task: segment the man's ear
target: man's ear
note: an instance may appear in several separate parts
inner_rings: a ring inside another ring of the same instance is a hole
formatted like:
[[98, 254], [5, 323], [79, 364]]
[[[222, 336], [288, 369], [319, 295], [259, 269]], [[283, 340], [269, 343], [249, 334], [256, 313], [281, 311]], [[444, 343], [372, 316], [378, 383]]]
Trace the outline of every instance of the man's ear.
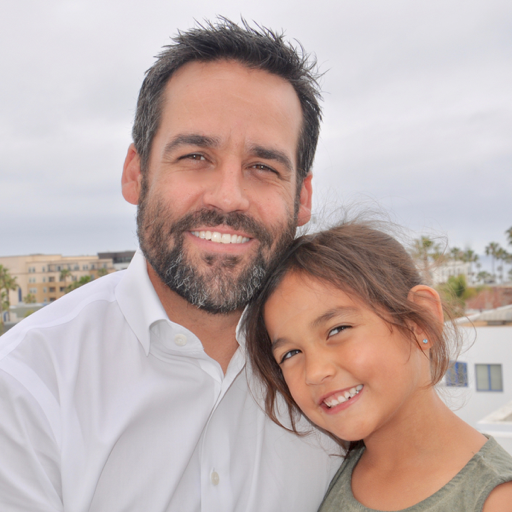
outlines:
[[[417, 285], [411, 289], [408, 295], [408, 299], [428, 312], [434, 322], [444, 323], [444, 317], [442, 305], [440, 297], [436, 290], [426, 285]], [[427, 339], [425, 334], [419, 326], [414, 325], [413, 330], [418, 339], [419, 344], [424, 348], [427, 349], [431, 347], [431, 340], [427, 340], [427, 343], [423, 343], [423, 340]]]
[[303, 181], [300, 193], [299, 202], [299, 208], [297, 220], [297, 226], [302, 226], [308, 222], [311, 218], [312, 196], [312, 174], [308, 174]]
[[122, 179], [122, 194], [126, 201], [134, 205], [138, 204], [140, 193], [142, 176], [140, 166], [140, 157], [135, 148], [133, 142], [128, 149], [123, 168]]

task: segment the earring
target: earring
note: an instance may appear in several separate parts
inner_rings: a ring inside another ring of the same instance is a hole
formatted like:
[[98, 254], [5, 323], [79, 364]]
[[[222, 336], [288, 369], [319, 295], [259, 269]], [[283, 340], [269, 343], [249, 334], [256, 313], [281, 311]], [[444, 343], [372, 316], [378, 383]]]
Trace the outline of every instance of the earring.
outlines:
[[428, 344], [428, 339], [424, 339], [422, 340], [423, 344]]

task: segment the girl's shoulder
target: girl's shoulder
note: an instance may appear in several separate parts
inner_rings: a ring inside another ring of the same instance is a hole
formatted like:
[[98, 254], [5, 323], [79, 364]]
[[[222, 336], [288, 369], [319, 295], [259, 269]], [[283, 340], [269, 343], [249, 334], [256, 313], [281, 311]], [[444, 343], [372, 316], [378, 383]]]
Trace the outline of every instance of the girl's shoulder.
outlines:
[[341, 510], [340, 506], [349, 507], [354, 498], [352, 496], [351, 485], [352, 473], [354, 468], [357, 464], [365, 449], [363, 445], [350, 450], [346, 455], [340, 467], [334, 476], [327, 490], [323, 501], [318, 512], [328, 512]]
[[[480, 511], [485, 512], [510, 512], [512, 499], [512, 456], [501, 447], [494, 438], [491, 437], [456, 476], [442, 488], [428, 498], [402, 511], [405, 512], [443, 512], [447, 510], [454, 512]], [[353, 470], [364, 452], [364, 447], [350, 451], [331, 483], [321, 506], [318, 512], [332, 512], [341, 510], [366, 511], [371, 511], [355, 500], [351, 488], [351, 479]]]

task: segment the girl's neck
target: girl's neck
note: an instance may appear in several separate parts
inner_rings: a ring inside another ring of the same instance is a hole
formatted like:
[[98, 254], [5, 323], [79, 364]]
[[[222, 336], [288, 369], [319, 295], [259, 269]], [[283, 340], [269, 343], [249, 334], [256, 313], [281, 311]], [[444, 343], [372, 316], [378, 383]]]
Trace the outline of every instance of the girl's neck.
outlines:
[[480, 449], [486, 441], [485, 437], [461, 420], [443, 403], [434, 389], [422, 389], [413, 407], [400, 413], [400, 417], [393, 418], [365, 440], [366, 449], [353, 473], [352, 485], [353, 493], [357, 500], [367, 507], [383, 510], [398, 510], [414, 505], [438, 491], [455, 476]]
[[477, 452], [485, 442], [486, 438], [456, 416], [444, 403], [433, 388], [418, 390], [417, 401], [406, 410], [402, 410], [399, 417], [392, 418], [388, 423], [365, 439], [366, 451], [365, 458], [370, 459], [377, 464], [392, 464], [395, 469], [401, 465], [405, 465], [416, 456], [420, 458], [429, 457], [437, 457], [441, 454], [447, 455], [447, 447], [452, 447], [457, 450], [459, 446], [472, 446]]

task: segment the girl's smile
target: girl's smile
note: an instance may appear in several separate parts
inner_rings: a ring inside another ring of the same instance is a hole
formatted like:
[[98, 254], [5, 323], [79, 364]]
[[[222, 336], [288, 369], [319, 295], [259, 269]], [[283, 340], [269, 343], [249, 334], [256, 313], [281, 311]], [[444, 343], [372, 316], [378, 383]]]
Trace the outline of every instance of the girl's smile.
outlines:
[[394, 328], [368, 307], [352, 299], [348, 294], [329, 284], [296, 272], [292, 272], [286, 275], [265, 305], [264, 318], [271, 341], [274, 356], [281, 369], [294, 400], [311, 421], [347, 441], [364, 439], [388, 424], [393, 423], [414, 408], [421, 407], [421, 393], [430, 381], [429, 359], [416, 343]]

